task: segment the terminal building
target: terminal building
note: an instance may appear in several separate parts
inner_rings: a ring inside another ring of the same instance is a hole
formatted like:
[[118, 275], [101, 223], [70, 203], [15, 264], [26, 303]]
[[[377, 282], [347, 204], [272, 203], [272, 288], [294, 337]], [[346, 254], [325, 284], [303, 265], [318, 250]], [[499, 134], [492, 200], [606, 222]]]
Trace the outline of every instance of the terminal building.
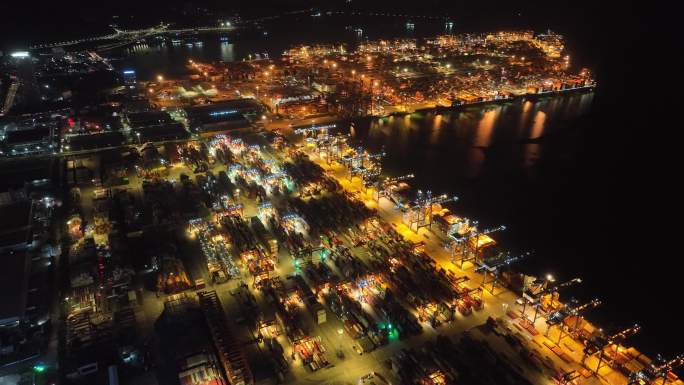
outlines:
[[212, 104], [189, 107], [185, 109], [190, 130], [195, 133], [212, 133], [249, 127], [251, 121], [256, 120], [264, 111], [263, 107], [254, 99], [243, 98], [225, 101]]
[[44, 114], [36, 114], [30, 116], [12, 119], [7, 119], [3, 122], [0, 122], [0, 156], [9, 156], [32, 155], [48, 153], [53, 152], [55, 138], [59, 132], [61, 120]]
[[146, 111], [126, 114], [128, 123], [131, 128], [132, 136], [138, 144], [149, 142], [186, 139], [190, 137], [190, 134], [181, 123], [174, 121], [168, 113], [164, 111]]

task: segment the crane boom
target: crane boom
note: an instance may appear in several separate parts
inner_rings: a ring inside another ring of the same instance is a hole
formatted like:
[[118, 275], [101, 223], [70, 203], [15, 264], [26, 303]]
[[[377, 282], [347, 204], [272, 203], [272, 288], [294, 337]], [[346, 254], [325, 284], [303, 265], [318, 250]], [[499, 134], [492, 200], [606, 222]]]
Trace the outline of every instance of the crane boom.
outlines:
[[551, 286], [539, 292], [537, 295], [539, 297], [543, 296], [543, 295], [559, 291], [560, 289], [564, 289], [566, 288], [582, 282], [582, 278], [574, 278], [570, 280], [557, 285]]
[[576, 315], [580, 313], [585, 310], [594, 308], [599, 306], [603, 303], [600, 299], [596, 298], [594, 299], [581, 305], [574, 307], [571, 308], [571, 314]]

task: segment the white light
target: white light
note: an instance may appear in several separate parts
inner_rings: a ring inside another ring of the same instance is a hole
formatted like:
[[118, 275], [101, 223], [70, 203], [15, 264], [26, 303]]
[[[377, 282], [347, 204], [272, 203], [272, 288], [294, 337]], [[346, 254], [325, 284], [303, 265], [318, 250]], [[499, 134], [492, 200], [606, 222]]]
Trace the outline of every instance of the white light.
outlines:
[[28, 51], [18, 51], [10, 54], [11, 57], [16, 58], [25, 58], [30, 56]]

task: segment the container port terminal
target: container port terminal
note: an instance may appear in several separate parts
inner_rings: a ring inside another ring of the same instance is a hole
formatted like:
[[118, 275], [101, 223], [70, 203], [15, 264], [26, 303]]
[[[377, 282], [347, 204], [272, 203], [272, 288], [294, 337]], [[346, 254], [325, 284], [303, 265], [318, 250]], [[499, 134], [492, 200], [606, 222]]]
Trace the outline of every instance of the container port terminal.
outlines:
[[[0, 315], [1, 369], [28, 364], [39, 380], [54, 372], [55, 383], [78, 384], [333, 384], [537, 384], [684, 385], [675, 373], [684, 363], [684, 356], [648, 357], [629, 341], [642, 328], [632, 320], [616, 320], [605, 328], [586, 319], [604, 303], [600, 296], [576, 299], [566, 293], [582, 291], [582, 277], [526, 276], [515, 267], [531, 253], [496, 240], [506, 225], [482, 223], [459, 212], [459, 197], [414, 184], [414, 174], [389, 175], [384, 168], [385, 151], [373, 152], [351, 138], [355, 118], [406, 115], [426, 110], [465, 109], [492, 103], [513, 103], [565, 93], [592, 92], [596, 84], [589, 69], [574, 70], [562, 36], [552, 32], [500, 31], [489, 33], [438, 36], [430, 39], [371, 40], [351, 49], [342, 45], [296, 46], [277, 56], [256, 52], [239, 61], [210, 63], [190, 58], [185, 64], [188, 76], [175, 78], [161, 72], [151, 79], [137, 79], [136, 68], [116, 68], [104, 55], [85, 51], [39, 55], [32, 51], [2, 57], [0, 166], [20, 182], [0, 192], [1, 212], [0, 252], [8, 262], [2, 289], [20, 301], [4, 301]], [[111, 73], [118, 83], [89, 106], [69, 106], [70, 94], [51, 78], [94, 72]], [[34, 94], [58, 107], [39, 113], [16, 113]], [[156, 39], [167, 27], [120, 32], [106, 38]], [[45, 286], [55, 285], [56, 299], [46, 292]]]

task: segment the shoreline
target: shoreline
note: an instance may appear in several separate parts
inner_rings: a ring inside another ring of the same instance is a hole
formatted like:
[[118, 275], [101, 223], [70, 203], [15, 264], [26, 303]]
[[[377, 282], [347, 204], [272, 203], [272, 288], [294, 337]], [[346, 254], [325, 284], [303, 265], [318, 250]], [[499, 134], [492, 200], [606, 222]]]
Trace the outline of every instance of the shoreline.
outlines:
[[472, 107], [486, 107], [492, 105], [500, 105], [509, 103], [522, 102], [527, 100], [534, 101], [544, 98], [550, 98], [569, 94], [582, 93], [589, 93], [595, 91], [596, 85], [592, 85], [560, 90], [547, 91], [540, 93], [533, 94], [529, 93], [517, 95], [505, 98], [486, 100], [449, 106], [441, 106], [437, 105], [430, 107], [423, 107], [405, 111], [397, 111], [382, 115], [367, 115], [359, 118], [384, 118], [392, 116], [400, 116], [409, 115], [415, 113], [448, 112], [457, 111]]

